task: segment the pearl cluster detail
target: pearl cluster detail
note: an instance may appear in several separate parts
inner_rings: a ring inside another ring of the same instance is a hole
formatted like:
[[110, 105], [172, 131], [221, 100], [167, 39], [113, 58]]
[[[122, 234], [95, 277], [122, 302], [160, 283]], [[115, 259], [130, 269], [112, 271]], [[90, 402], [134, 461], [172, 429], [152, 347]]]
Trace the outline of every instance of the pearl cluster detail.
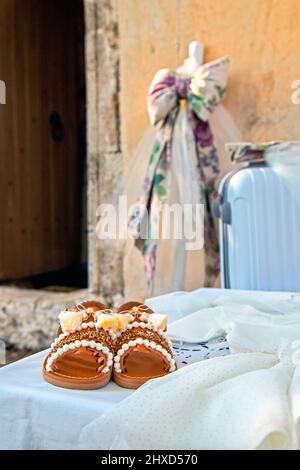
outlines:
[[49, 372], [53, 371], [52, 364], [53, 366], [53, 362], [65, 353], [76, 349], [82, 347], [89, 347], [97, 350], [103, 353], [107, 357], [107, 362], [106, 367], [101, 371], [104, 373], [108, 373], [110, 368], [113, 364], [113, 355], [110, 351], [108, 347], [104, 346], [100, 343], [98, 343], [93, 340], [89, 341], [85, 340], [79, 341], [81, 340], [75, 340], [77, 341], [66, 344], [62, 347], [57, 349], [57, 351], [49, 355], [46, 365], [46, 370]]
[[[114, 368], [115, 372], [119, 373], [123, 372], [121, 370], [120, 361], [121, 357], [130, 347], [134, 347], [138, 345], [144, 345], [149, 348], [156, 350], [165, 356], [168, 361], [169, 361], [170, 365], [169, 371], [172, 372], [176, 370], [176, 366], [175, 361], [170, 353], [164, 348], [160, 345], [154, 342], [155, 341], [150, 341], [146, 339], [141, 338], [137, 338], [137, 339], [129, 341], [128, 343], [123, 344], [116, 354], [114, 360]], [[138, 325], [141, 326], [140, 322]]]
[[172, 344], [166, 332], [165, 332], [161, 329], [147, 323], [141, 322], [134, 322], [129, 324], [128, 323], [126, 330], [130, 330], [134, 328], [144, 328], [148, 330], [151, 330], [158, 333], [168, 344], [172, 351]]
[[[82, 346], [87, 347], [95, 348], [105, 354], [109, 353], [109, 357], [107, 357], [107, 366], [103, 369], [102, 373], [107, 373], [109, 369], [113, 364], [113, 355], [105, 345], [104, 347], [101, 343], [97, 343], [93, 340], [90, 341], [86, 340], [77, 340], [75, 341], [64, 345], [55, 352], [50, 355], [46, 365], [46, 369], [48, 372], [52, 371], [52, 365], [55, 360], [64, 353], [73, 350]], [[97, 328], [96, 322], [91, 321], [89, 322], [84, 322], [73, 331], [61, 333], [54, 341], [51, 345], [51, 349], [53, 349], [57, 346], [59, 342], [63, 340], [73, 333], [78, 332], [84, 330], [88, 328]], [[108, 332], [114, 343], [118, 336], [112, 329], [104, 328], [103, 329]]]

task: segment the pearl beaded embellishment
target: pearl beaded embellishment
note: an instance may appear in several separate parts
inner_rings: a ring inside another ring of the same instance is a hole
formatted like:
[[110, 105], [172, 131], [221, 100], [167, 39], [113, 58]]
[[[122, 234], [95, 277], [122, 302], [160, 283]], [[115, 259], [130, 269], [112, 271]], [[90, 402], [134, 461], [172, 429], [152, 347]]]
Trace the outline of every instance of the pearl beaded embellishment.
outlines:
[[[52, 353], [47, 360], [46, 369], [49, 372], [53, 371], [52, 365], [54, 361], [58, 359], [63, 353], [68, 352], [80, 347], [90, 347], [102, 352], [107, 356], [107, 363], [106, 367], [101, 371], [106, 374], [113, 365], [113, 355], [105, 345], [104, 347], [101, 343], [97, 343], [93, 340], [89, 341], [85, 339], [83, 340], [77, 340], [68, 344], [63, 345], [60, 349], [59, 347], [56, 352]], [[51, 345], [51, 349], [54, 349], [58, 344], [60, 342], [72, 334], [72, 333], [79, 332], [88, 328], [97, 329], [97, 323], [92, 321], [90, 322], [84, 322], [73, 331], [61, 333], [55, 340]], [[117, 339], [116, 333], [112, 330], [107, 328], [102, 329], [108, 332], [113, 342]]]

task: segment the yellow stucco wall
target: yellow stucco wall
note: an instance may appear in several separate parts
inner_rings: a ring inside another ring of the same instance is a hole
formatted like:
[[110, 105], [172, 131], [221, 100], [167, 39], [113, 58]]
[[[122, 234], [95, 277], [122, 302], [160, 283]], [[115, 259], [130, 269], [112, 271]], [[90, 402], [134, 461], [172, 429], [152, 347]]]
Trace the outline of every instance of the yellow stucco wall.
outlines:
[[[281, 139], [300, 140], [300, 105], [293, 104], [291, 98], [293, 81], [300, 78], [300, 0], [118, 0], [120, 32], [121, 62], [121, 109], [122, 147], [125, 163], [127, 165], [140, 138], [148, 125], [148, 119], [145, 102], [148, 87], [154, 74], [159, 68], [179, 65], [186, 58], [188, 42], [195, 39], [202, 42], [205, 47], [205, 62], [227, 54], [231, 60], [229, 88], [224, 103], [233, 116], [243, 135], [243, 140], [255, 141]], [[135, 261], [129, 267], [125, 265], [125, 272], [128, 295], [141, 295], [143, 287], [140, 279], [141, 265], [139, 258], [135, 256]]]

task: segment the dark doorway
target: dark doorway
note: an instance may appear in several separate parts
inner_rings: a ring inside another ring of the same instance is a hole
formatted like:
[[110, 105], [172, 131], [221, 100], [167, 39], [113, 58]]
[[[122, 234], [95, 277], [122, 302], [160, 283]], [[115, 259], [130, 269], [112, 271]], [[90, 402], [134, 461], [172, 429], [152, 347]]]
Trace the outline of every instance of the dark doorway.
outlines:
[[0, 0], [0, 79], [6, 83], [6, 104], [0, 106], [0, 195], [1, 217], [0, 240], [0, 282], [11, 283], [36, 288], [62, 286], [72, 288], [87, 287], [86, 266], [87, 259], [86, 248], [86, 134], [84, 36], [84, 13], [82, 0]]

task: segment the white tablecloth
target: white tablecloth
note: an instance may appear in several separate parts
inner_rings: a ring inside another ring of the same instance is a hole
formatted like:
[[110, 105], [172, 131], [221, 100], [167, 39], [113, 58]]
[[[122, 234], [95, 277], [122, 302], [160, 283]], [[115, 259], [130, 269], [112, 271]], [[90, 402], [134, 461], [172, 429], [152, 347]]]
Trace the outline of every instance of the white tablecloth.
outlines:
[[[117, 403], [129, 396], [133, 391], [124, 389], [111, 382], [104, 388], [93, 391], [85, 391], [69, 390], [55, 387], [45, 382], [41, 374], [42, 361], [48, 351], [44, 351], [0, 369], [0, 449], [78, 449], [78, 438], [83, 427], [104, 412], [108, 412]], [[201, 289], [188, 294], [183, 292], [158, 297], [147, 302], [157, 311], [169, 313], [171, 321], [207, 306], [226, 302], [227, 295], [236, 295], [239, 303], [243, 297], [247, 303], [256, 303], [263, 302], [273, 309], [284, 303], [284, 307], [293, 310], [295, 302], [291, 301], [291, 294], [285, 293], [280, 294], [272, 293], [253, 293], [238, 291], [224, 291], [220, 289]], [[224, 350], [224, 345], [220, 344], [220, 348]], [[215, 345], [211, 350], [214, 354]]]

